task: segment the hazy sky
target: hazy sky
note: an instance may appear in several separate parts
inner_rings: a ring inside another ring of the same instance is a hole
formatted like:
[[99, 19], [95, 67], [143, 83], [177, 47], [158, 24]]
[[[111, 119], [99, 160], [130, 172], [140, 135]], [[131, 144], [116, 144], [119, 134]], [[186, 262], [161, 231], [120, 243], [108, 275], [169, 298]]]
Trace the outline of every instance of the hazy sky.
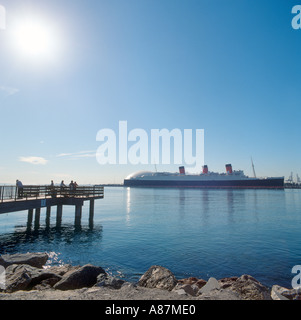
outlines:
[[[294, 16], [291, 11], [298, 1], [236, 0], [27, 0], [0, 0], [6, 11], [6, 29], [0, 31], [0, 183], [13, 183], [19, 178], [24, 184], [45, 183], [75, 180], [79, 183], [120, 183], [130, 173], [140, 170], [155, 170], [154, 165], [99, 165], [94, 154], [102, 143], [96, 140], [97, 131], [109, 127], [118, 134], [119, 121], [127, 121], [129, 130], [140, 128], [149, 133], [151, 129], [205, 129], [205, 162], [211, 171], [224, 171], [225, 163], [232, 163], [234, 169], [241, 169], [252, 176], [251, 157], [252, 155], [258, 176], [287, 176], [292, 172], [301, 174], [300, 124], [301, 120], [301, 29], [293, 30], [291, 23]], [[157, 171], [178, 171], [178, 165], [164, 165], [157, 163]]]

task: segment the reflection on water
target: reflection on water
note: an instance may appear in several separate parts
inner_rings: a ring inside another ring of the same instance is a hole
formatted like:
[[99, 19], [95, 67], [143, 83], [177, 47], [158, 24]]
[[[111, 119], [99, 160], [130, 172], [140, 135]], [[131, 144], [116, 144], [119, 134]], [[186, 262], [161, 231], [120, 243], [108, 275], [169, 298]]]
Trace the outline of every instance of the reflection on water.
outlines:
[[[130, 223], [131, 217], [131, 213], [134, 212], [137, 205], [141, 205], [141, 202], [144, 202], [145, 206], [151, 206], [151, 209], [155, 212], [163, 208], [165, 200], [171, 208], [175, 206], [180, 214], [183, 218], [192, 209], [198, 208], [201, 215], [206, 220], [214, 210], [226, 210], [228, 214], [228, 223], [234, 222], [235, 218], [235, 214], [239, 214], [240, 212], [245, 210], [248, 205], [252, 205], [252, 213], [258, 213], [258, 202], [257, 195], [261, 190], [249, 189], [251, 190], [229, 189], [198, 189], [176, 188], [172, 190], [173, 194], [168, 196], [165, 195], [167, 189], [163, 188], [143, 188], [143, 189], [127, 187], [125, 195], [126, 197], [126, 221]], [[145, 190], [148, 195], [146, 199], [144, 196]], [[167, 194], [172, 192], [168, 190]]]
[[126, 205], [126, 220], [128, 224], [130, 221], [131, 204], [131, 188], [128, 187], [126, 190], [126, 198], [127, 196]]
[[10, 233], [0, 234], [0, 244], [4, 244], [6, 246], [0, 245], [0, 254], [8, 253], [23, 252], [25, 248], [25, 252], [30, 251], [29, 248], [34, 247], [34, 251], [40, 251], [39, 248], [44, 248], [46, 249], [41, 251], [49, 251], [50, 248], [57, 252], [56, 246], [72, 245], [73, 243], [79, 245], [82, 243], [92, 243], [96, 240], [101, 242], [102, 236], [102, 226], [96, 226], [92, 231], [90, 228], [76, 227], [71, 224], [64, 224], [59, 227], [55, 226], [48, 226], [44, 228], [31, 228], [27, 226], [16, 226], [15, 231]]
[[185, 206], [186, 202], [186, 195], [185, 191], [187, 191], [183, 188], [180, 188], [179, 191], [179, 203], [180, 207], [181, 207]]

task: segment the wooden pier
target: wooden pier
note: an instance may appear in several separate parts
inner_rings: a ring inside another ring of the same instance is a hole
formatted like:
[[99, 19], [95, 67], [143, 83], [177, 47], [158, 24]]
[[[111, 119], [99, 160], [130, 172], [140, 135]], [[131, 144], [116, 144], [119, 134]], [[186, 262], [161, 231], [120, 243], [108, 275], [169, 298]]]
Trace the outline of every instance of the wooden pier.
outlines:
[[0, 186], [0, 214], [22, 211], [28, 211], [28, 216], [27, 225], [31, 227], [34, 218], [35, 227], [39, 226], [41, 209], [46, 207], [46, 223], [49, 223], [52, 207], [56, 206], [56, 220], [57, 226], [61, 225], [63, 209], [63, 205], [71, 205], [75, 207], [75, 226], [81, 226], [82, 210], [85, 201], [90, 201], [89, 214], [89, 226], [93, 228], [94, 212], [94, 208], [95, 200], [104, 198], [104, 187], [99, 185], [91, 186], [77, 186], [75, 189], [71, 190], [67, 187], [32, 185], [30, 186], [23, 186], [23, 188], [18, 188], [14, 186]]

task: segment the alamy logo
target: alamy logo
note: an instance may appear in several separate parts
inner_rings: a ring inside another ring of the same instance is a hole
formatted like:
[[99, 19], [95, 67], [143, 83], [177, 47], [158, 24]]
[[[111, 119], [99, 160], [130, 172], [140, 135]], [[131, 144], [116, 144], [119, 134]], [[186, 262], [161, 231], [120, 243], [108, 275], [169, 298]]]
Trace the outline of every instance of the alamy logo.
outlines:
[[[119, 131], [117, 135], [112, 129], [103, 129], [99, 130], [96, 137], [96, 141], [102, 142], [101, 146], [97, 149], [96, 156], [98, 163], [102, 165], [107, 164], [131, 164], [135, 165], [140, 164], [185, 164], [189, 166], [195, 166], [195, 168], [201, 168], [204, 164], [204, 129], [197, 129], [193, 138], [193, 129], [184, 129], [184, 133], [179, 129], [173, 129], [170, 131], [167, 129], [150, 129], [150, 135], [143, 129], [134, 129], [128, 132], [127, 121], [119, 121]], [[193, 148], [193, 141], [195, 141], [195, 148]], [[173, 153], [173, 160], [171, 156]]]
[[5, 290], [6, 288], [5, 283], [6, 277], [5, 272], [5, 268], [2, 266], [0, 266], [0, 289]]
[[292, 28], [298, 30], [296, 29], [301, 29], [301, 5], [295, 5], [292, 9], [292, 14], [296, 14], [293, 18], [291, 24], [292, 24]]
[[301, 288], [301, 265], [295, 265], [292, 269], [292, 273], [297, 275], [293, 277], [291, 284], [293, 289], [296, 289]]
[[0, 30], [5, 30], [6, 28], [6, 10], [4, 6], [0, 5]]

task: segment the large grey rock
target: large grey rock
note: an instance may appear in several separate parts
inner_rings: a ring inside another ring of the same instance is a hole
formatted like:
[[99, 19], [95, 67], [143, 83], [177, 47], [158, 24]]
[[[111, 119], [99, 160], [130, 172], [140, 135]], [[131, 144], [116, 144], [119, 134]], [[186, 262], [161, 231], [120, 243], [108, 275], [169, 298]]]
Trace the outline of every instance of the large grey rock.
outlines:
[[227, 289], [213, 289], [209, 291], [198, 296], [198, 299], [203, 300], [242, 300], [241, 296], [237, 293], [231, 290]]
[[163, 289], [171, 291], [176, 285], [177, 281], [172, 272], [165, 268], [160, 266], [154, 266], [150, 267], [140, 279], [138, 283], [139, 286], [150, 288], [154, 288]]
[[289, 289], [278, 285], [274, 285], [272, 288], [271, 293], [271, 298], [274, 300], [301, 300], [301, 287], [297, 289]]
[[100, 273], [97, 278], [97, 283], [94, 285], [97, 287], [109, 287], [115, 289], [120, 289], [125, 282], [124, 280], [116, 278], [105, 273]]
[[223, 278], [219, 280], [218, 280], [220, 284], [222, 289], [225, 289], [231, 286], [238, 278], [239, 277], [226, 277], [228, 278]]
[[186, 278], [178, 280], [178, 285], [179, 285], [183, 284], [182, 285], [186, 284], [193, 285], [193, 284], [197, 285], [199, 289], [203, 287], [207, 282], [206, 280], [205, 282], [205, 280], [194, 277], [188, 277], [190, 278]]
[[47, 270], [36, 268], [29, 265], [19, 265], [15, 264], [7, 267], [6, 270], [6, 286], [5, 291], [10, 293], [21, 290], [30, 290], [34, 286], [38, 284], [47, 279], [52, 279], [52, 283], [58, 282], [61, 278], [61, 277]]
[[239, 278], [235, 277], [222, 279], [218, 282], [221, 284], [221, 288], [224, 289], [226, 288], [235, 292], [244, 300], [271, 300], [270, 294], [270, 290], [253, 277], [249, 275], [243, 275]]
[[173, 291], [177, 292], [180, 295], [184, 295], [197, 296], [199, 293], [199, 289], [205, 286], [207, 282], [208, 281], [202, 280], [204, 279], [199, 279], [195, 277], [191, 277], [187, 278], [181, 279], [177, 281], [177, 285], [174, 287]]
[[13, 292], [26, 289], [31, 281], [31, 275], [30, 270], [27, 270], [27, 268], [19, 265], [10, 265], [10, 266], [6, 268], [6, 284], [5, 291], [10, 293]]
[[60, 276], [62, 276], [66, 274], [67, 272], [74, 271], [80, 268], [80, 266], [73, 266], [69, 264], [63, 264], [65, 265], [55, 266], [51, 266], [47, 268], [48, 271], [56, 274]]
[[173, 289], [173, 291], [177, 292], [179, 295], [183, 294], [187, 294], [193, 296], [197, 296], [199, 289], [199, 287], [195, 284], [184, 284], [178, 283]]
[[211, 277], [203, 287], [199, 290], [198, 294], [206, 294], [213, 290], [217, 290], [221, 289], [221, 287], [219, 283], [215, 278]]
[[37, 268], [41, 268], [44, 266], [48, 259], [48, 254], [46, 253], [27, 253], [23, 254], [19, 254], [5, 255], [0, 256], [0, 265], [4, 266], [4, 268], [6, 268], [11, 265], [16, 264], [24, 264], [32, 266]]
[[80, 289], [86, 287], [90, 287], [96, 284], [98, 275], [106, 272], [100, 267], [95, 266], [88, 264], [84, 266], [72, 271], [66, 273], [59, 282], [54, 285], [54, 288], [60, 290], [69, 290]]

